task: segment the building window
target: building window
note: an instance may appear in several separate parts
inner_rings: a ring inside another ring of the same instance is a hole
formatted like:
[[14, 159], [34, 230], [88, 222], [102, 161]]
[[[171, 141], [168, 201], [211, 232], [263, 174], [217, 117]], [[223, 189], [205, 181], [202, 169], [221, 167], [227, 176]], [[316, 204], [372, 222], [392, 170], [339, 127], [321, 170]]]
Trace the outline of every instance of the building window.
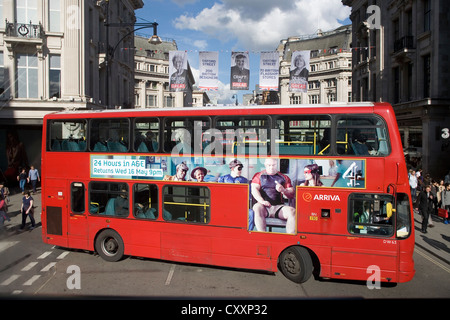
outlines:
[[328, 103], [330, 103], [336, 101], [336, 94], [334, 93], [328, 93], [327, 96]]
[[297, 104], [301, 104], [301, 96], [292, 95], [291, 97], [290, 95], [290, 104], [293, 105]]
[[431, 59], [430, 55], [427, 55], [423, 57], [423, 65], [424, 85], [424, 98], [426, 98], [430, 97], [431, 81]]
[[60, 22], [61, 18], [61, 1], [59, 0], [49, 0], [49, 31], [54, 32], [60, 32], [61, 30]]
[[28, 0], [26, 1], [16, 1], [16, 6], [17, 22], [20, 23], [29, 24], [31, 21], [31, 24], [37, 24], [39, 23], [38, 14], [38, 5], [37, 0]]
[[3, 52], [0, 52], [0, 98], [4, 98], [5, 90], [5, 81], [4, 72], [5, 74], [4, 67], [4, 56]]
[[413, 64], [411, 63], [409, 63], [407, 67], [407, 73], [408, 71], [407, 78], [407, 96], [409, 101], [413, 100], [413, 74], [412, 76], [413, 70]]
[[38, 98], [38, 59], [36, 55], [17, 54], [17, 98]]
[[49, 55], [50, 68], [49, 73], [49, 97], [52, 98], [60, 98], [61, 96], [61, 56], [59, 55]]
[[146, 107], [156, 107], [157, 105], [157, 97], [154, 95], [147, 95]]
[[320, 103], [320, 100], [319, 95], [310, 95], [309, 98], [309, 104], [316, 104]]
[[432, 30], [431, 29], [431, 1], [429, 0], [425, 0], [423, 4], [424, 4], [424, 32]]
[[174, 98], [171, 96], [165, 96], [164, 99], [164, 106], [167, 107], [174, 107]]
[[400, 94], [401, 96], [400, 89], [400, 69], [399, 67], [395, 67], [393, 70], [394, 81], [393, 85], [394, 93], [394, 103], [399, 103], [400, 101]]

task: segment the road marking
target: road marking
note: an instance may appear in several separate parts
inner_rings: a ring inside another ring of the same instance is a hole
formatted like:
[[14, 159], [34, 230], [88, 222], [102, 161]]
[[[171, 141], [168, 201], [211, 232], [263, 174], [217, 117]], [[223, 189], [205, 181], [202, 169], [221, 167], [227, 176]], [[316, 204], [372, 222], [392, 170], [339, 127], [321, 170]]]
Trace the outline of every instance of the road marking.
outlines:
[[64, 252], [57, 257], [57, 259], [62, 259], [66, 257], [69, 253], [69, 251], [66, 251]]
[[38, 264], [38, 262], [31, 262], [20, 271], [27, 271], [31, 270], [34, 266]]
[[0, 285], [5, 286], [7, 286], [16, 280], [21, 276], [19, 275], [11, 275], [11, 276], [0, 284]]
[[41, 277], [40, 275], [35, 275], [33, 276], [27, 281], [22, 285], [26, 286], [31, 286], [35, 281]]
[[5, 250], [17, 244], [18, 243], [20, 242], [18, 241], [4, 241], [6, 242], [1, 242], [0, 245], [0, 253]]
[[45, 267], [40, 271], [42, 272], [47, 272], [53, 267], [56, 265], [56, 262], [52, 262], [50, 263]]
[[44, 259], [52, 253], [52, 251], [48, 251], [46, 252], [45, 252], [38, 257], [37, 259]]
[[166, 286], [170, 284], [175, 270], [175, 265], [172, 265], [167, 278], [165, 284]]
[[423, 257], [436, 265], [441, 268], [445, 271], [449, 273], [450, 273], [450, 269], [439, 262], [431, 258], [431, 257], [417, 249], [416, 247], [415, 250], [415, 251]]

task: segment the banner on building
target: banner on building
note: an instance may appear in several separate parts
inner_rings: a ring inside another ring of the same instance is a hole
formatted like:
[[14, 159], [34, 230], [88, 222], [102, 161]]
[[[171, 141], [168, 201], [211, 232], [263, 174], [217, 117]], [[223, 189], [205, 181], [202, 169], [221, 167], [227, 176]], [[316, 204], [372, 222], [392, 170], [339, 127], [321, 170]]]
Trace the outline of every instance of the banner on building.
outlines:
[[219, 64], [218, 57], [218, 52], [212, 52], [200, 51], [199, 54], [199, 88], [202, 90], [218, 90], [218, 62]]
[[309, 67], [310, 57], [310, 50], [306, 50], [304, 51], [294, 51], [292, 54], [291, 64], [290, 71], [290, 75], [289, 92], [307, 92], [308, 84], [308, 80], [310, 65]]
[[249, 64], [249, 56], [248, 52], [232, 52], [231, 57], [231, 64], [230, 87], [231, 90], [249, 90], [249, 79], [250, 75]]
[[187, 66], [187, 51], [169, 51], [169, 70], [170, 78], [169, 83], [170, 91], [174, 92], [179, 91], [186, 91], [188, 87]]
[[261, 52], [260, 59], [260, 68], [259, 85], [260, 89], [265, 90], [273, 90], [278, 91], [279, 73], [279, 53], [276, 51], [272, 52]]

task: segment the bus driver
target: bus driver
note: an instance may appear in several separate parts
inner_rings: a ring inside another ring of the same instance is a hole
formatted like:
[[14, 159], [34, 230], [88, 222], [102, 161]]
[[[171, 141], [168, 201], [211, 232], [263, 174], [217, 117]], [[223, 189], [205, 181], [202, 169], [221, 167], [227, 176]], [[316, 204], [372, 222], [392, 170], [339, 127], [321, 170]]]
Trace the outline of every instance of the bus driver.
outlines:
[[265, 161], [265, 170], [255, 174], [251, 183], [251, 193], [257, 202], [253, 207], [255, 221], [255, 225], [258, 231], [266, 231], [266, 218], [273, 217], [286, 220], [286, 233], [295, 233], [295, 208], [285, 205], [283, 200], [283, 196], [289, 199], [293, 199], [296, 193], [289, 177], [279, 172], [277, 168], [277, 160], [273, 158], [267, 158]]

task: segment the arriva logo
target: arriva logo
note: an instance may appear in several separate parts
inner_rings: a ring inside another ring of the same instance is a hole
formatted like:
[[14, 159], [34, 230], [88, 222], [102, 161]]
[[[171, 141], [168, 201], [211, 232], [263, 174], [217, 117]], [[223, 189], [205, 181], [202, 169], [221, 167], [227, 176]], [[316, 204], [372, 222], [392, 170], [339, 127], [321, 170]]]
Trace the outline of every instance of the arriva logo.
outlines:
[[339, 195], [332, 195], [318, 194], [314, 195], [314, 197], [310, 194], [312, 193], [305, 192], [307, 193], [303, 193], [303, 200], [307, 202], [311, 202], [313, 200], [332, 201], [340, 201], [340, 199]]
[[303, 193], [303, 199], [307, 202], [311, 202], [312, 200], [312, 195], [309, 193]]
[[335, 201], [340, 201], [339, 195], [321, 195], [323, 194], [317, 195], [317, 193], [314, 197], [314, 200], [318, 200]]

